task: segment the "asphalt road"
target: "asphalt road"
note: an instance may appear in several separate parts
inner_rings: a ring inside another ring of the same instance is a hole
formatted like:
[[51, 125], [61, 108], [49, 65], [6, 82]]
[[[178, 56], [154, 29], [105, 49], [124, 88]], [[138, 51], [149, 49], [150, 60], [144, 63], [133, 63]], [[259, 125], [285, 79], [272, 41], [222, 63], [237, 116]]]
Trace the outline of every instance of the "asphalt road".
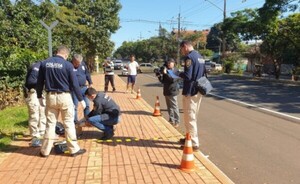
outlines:
[[[263, 81], [225, 76], [210, 77], [215, 89], [213, 92], [215, 96], [204, 97], [202, 102], [198, 119], [198, 127], [201, 147], [201, 151], [227, 175], [236, 183], [248, 184], [257, 183], [273, 183], [277, 184], [294, 183], [300, 183], [300, 120], [300, 86], [287, 83], [282, 83], [267, 81]], [[153, 108], [155, 104], [156, 96], [160, 97], [160, 106], [164, 117], [168, 119], [165, 102], [162, 93], [162, 87], [153, 74], [138, 74], [137, 87], [140, 87], [142, 96]], [[181, 119], [181, 126], [179, 130], [183, 132], [183, 122]], [[179, 107], [182, 107], [181, 98], [179, 94]], [[121, 78], [126, 82], [126, 77]], [[229, 100], [238, 100], [233, 102]]]

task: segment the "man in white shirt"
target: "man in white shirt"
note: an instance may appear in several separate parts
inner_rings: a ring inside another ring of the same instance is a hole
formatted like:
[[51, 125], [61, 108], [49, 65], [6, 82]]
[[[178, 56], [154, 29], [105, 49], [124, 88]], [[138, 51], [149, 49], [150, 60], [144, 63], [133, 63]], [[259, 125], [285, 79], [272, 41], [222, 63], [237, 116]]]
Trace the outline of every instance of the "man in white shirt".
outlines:
[[130, 55], [130, 61], [127, 65], [128, 75], [127, 80], [127, 84], [126, 93], [129, 92], [129, 87], [131, 83], [131, 93], [133, 93], [134, 87], [136, 81], [137, 71], [139, 67], [138, 63], [135, 61], [135, 57], [132, 53], [132, 55]]

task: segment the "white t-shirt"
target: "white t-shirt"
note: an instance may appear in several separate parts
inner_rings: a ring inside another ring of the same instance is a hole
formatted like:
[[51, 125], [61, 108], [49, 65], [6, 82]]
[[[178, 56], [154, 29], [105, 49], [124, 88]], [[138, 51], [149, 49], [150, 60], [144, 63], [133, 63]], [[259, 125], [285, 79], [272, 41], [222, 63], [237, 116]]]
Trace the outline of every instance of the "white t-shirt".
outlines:
[[139, 66], [137, 62], [135, 61], [131, 62], [130, 61], [127, 65], [128, 69], [128, 75], [137, 75], [137, 69]]

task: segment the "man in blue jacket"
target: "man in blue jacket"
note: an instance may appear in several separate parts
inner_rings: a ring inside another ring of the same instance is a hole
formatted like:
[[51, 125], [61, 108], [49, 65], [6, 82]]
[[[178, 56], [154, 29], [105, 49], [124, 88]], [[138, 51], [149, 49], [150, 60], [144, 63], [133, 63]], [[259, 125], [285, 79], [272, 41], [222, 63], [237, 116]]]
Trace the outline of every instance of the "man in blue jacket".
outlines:
[[85, 93], [88, 98], [92, 101], [93, 101], [93, 110], [89, 113], [87, 119], [83, 121], [85, 121], [91, 124], [100, 130], [104, 132], [104, 136], [100, 139], [105, 140], [112, 138], [114, 135], [114, 125], [118, 124], [120, 120], [120, 108], [114, 100], [109, 96], [106, 93], [98, 92], [93, 88], [88, 88]]
[[25, 86], [25, 100], [27, 104], [28, 108], [29, 116], [29, 121], [28, 119], [30, 133], [32, 137], [31, 144], [31, 146], [36, 147], [41, 146], [41, 139], [45, 132], [46, 125], [45, 108], [39, 104], [39, 101], [37, 97], [36, 88], [38, 75], [41, 62], [37, 62], [32, 64], [28, 70], [26, 77]]
[[[196, 51], [194, 49], [191, 42], [185, 40], [181, 42], [180, 47], [181, 54], [185, 56], [184, 61], [184, 72], [180, 73], [179, 77], [183, 78], [183, 88], [182, 92], [183, 98], [183, 110], [185, 129], [186, 133], [189, 132], [191, 136], [194, 151], [199, 151], [199, 143], [197, 125], [197, 119], [201, 101], [202, 95], [198, 93], [195, 87], [195, 81], [204, 75], [205, 67], [205, 62], [201, 55]], [[184, 143], [185, 139], [181, 139], [179, 142]]]
[[70, 62], [66, 61], [69, 55], [70, 51], [66, 46], [60, 46], [57, 50], [57, 54], [53, 57], [51, 57], [42, 62], [39, 71], [37, 86], [37, 94], [39, 101], [42, 106], [45, 106], [43, 102], [42, 92], [45, 85], [46, 97], [46, 107], [47, 124], [43, 142], [40, 153], [40, 157], [46, 157], [50, 154], [54, 141], [56, 137], [55, 133], [55, 129], [56, 123], [60, 113], [65, 130], [65, 135], [67, 142], [68, 149], [72, 156], [76, 156], [84, 153], [87, 151], [84, 149], [80, 149], [77, 140], [74, 121], [74, 106], [71, 94], [73, 90], [84, 109], [86, 105], [83, 99], [77, 79], [73, 70], [74, 68]]
[[[86, 108], [84, 110], [84, 116], [88, 115], [90, 111], [89, 101], [87, 97], [85, 95], [85, 91], [86, 91], [88, 87], [92, 87], [92, 82], [90, 74], [86, 65], [84, 61], [83, 63], [83, 58], [81, 54], [74, 54], [72, 59], [72, 63], [74, 67], [73, 71], [74, 69], [75, 74], [77, 77], [80, 88], [81, 93], [86, 104]], [[75, 108], [74, 122], [77, 123], [78, 121], [78, 99], [76, 96], [75, 92], [73, 90], [72, 95], [73, 101]], [[86, 85], [86, 81], [88, 82], [88, 86]]]

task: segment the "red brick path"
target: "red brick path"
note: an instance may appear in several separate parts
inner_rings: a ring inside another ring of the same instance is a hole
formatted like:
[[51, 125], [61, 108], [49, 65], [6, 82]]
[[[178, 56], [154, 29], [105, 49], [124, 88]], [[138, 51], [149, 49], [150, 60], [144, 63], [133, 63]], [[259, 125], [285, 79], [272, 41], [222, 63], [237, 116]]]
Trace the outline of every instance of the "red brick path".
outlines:
[[[34, 148], [28, 147], [29, 139], [19, 139], [16, 143], [17, 151], [11, 153], [3, 154], [0, 158], [0, 184], [5, 183], [9, 184], [16, 183], [60, 183], [97, 183], [110, 184], [125, 183], [153, 183], [157, 184], [162, 183], [181, 183], [179, 184], [188, 183], [233, 183], [226, 175], [200, 153], [195, 153], [195, 163], [199, 169], [196, 172], [189, 174], [182, 172], [178, 169], [183, 152], [177, 142], [183, 136], [162, 117], [152, 117], [153, 108], [142, 99], [135, 99], [136, 94], [124, 94], [125, 84], [117, 75], [115, 79], [117, 92], [113, 93], [107, 93], [120, 105], [122, 112], [121, 121], [117, 126], [116, 132], [112, 140], [103, 142], [98, 139], [102, 136], [102, 132], [92, 127], [84, 127], [82, 137], [79, 141], [81, 148], [87, 149], [87, 153], [73, 158], [67, 154], [59, 155], [52, 154], [47, 158], [42, 158], [38, 156], [39, 148]], [[93, 75], [94, 87], [98, 90], [103, 91], [103, 75]]]

